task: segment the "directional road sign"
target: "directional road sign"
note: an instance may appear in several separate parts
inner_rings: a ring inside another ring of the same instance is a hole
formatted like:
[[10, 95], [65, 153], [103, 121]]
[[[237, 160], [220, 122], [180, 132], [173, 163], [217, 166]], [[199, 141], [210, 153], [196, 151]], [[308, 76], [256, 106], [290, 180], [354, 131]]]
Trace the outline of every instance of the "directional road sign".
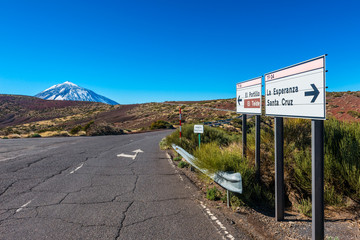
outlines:
[[254, 114], [256, 115], [261, 114], [261, 107], [262, 103], [261, 98], [261, 83], [262, 77], [257, 77], [259, 78], [252, 79], [247, 81], [241, 82], [236, 85], [237, 93], [236, 103], [237, 105], [237, 113], [250, 114]]
[[317, 58], [269, 73], [265, 75], [265, 113], [270, 116], [285, 117], [307, 118], [312, 119], [326, 119], [325, 82], [325, 55]]

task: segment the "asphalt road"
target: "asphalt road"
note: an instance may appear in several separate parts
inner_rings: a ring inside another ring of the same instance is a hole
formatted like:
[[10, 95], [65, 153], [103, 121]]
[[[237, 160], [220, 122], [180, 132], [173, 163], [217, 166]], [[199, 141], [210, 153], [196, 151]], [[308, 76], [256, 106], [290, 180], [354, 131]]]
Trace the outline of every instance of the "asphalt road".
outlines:
[[[208, 207], [195, 196], [198, 192], [185, 176], [181, 176], [170, 163], [165, 152], [159, 149], [158, 143], [169, 131], [117, 136], [35, 139], [18, 139], [0, 140], [0, 239], [197, 239], [247, 239], [246, 235], [241, 233], [220, 216], [215, 216]], [[136, 156], [135, 160], [128, 156], [116, 156], [121, 153]], [[139, 148], [144, 152], [133, 153]]]

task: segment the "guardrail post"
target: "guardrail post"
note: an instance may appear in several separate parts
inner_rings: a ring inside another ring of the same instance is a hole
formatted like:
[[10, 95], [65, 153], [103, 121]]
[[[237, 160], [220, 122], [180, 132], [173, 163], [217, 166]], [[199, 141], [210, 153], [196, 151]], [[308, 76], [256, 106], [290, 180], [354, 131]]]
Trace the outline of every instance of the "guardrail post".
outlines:
[[284, 218], [284, 183], [283, 150], [284, 141], [283, 134], [283, 118], [281, 117], [275, 117], [275, 216], [277, 221], [283, 220]]
[[256, 177], [259, 183], [260, 181], [260, 115], [256, 115], [255, 118], [256, 135], [255, 138], [255, 163], [256, 173]]
[[229, 209], [230, 205], [230, 197], [229, 190], [227, 190], [227, 206]]
[[324, 124], [323, 120], [312, 120], [312, 239], [317, 240], [324, 239], [324, 202], [323, 198], [324, 186]]
[[243, 157], [246, 158], [247, 139], [247, 116], [248, 115], [244, 114], [242, 116], [242, 145]]

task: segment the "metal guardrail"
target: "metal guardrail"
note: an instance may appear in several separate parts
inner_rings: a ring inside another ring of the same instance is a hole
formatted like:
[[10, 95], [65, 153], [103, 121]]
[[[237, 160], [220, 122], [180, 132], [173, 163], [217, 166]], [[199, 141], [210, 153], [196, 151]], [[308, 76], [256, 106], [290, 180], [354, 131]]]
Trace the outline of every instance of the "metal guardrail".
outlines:
[[174, 144], [172, 144], [172, 146], [176, 152], [180, 154], [184, 159], [194, 167], [211, 178], [217, 183], [224, 188], [232, 192], [240, 193], [241, 194], [243, 190], [242, 187], [242, 181], [241, 174], [239, 173], [222, 172], [218, 172], [214, 174], [208, 172], [207, 170], [199, 168], [194, 162], [194, 156], [193, 156], [187, 152], [182, 148]]

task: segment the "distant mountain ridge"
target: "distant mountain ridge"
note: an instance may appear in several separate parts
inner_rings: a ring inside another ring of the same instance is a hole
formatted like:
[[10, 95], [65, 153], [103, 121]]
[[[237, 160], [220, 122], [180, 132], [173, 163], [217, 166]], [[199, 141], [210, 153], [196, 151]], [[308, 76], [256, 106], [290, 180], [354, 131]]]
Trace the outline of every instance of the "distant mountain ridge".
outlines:
[[46, 100], [63, 100], [80, 101], [99, 102], [108, 104], [113, 105], [117, 105], [118, 103], [110, 99], [100, 95], [90, 90], [81, 87], [71, 82], [67, 81], [63, 83], [55, 85], [34, 96]]

